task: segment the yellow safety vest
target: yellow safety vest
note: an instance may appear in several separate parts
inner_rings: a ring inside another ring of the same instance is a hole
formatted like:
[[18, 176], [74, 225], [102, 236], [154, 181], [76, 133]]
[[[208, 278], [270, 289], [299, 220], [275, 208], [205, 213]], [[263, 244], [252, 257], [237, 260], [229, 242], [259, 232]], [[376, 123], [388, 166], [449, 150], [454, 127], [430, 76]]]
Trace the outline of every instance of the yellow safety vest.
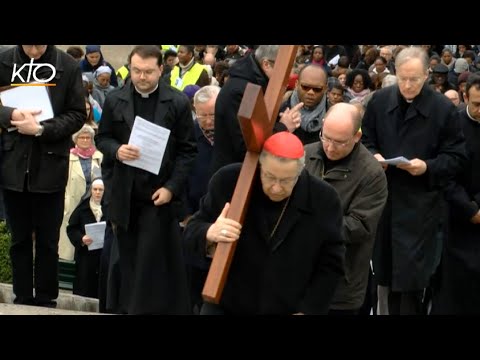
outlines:
[[188, 85], [192, 85], [196, 84], [199, 79], [201, 74], [205, 69], [201, 64], [195, 63], [191, 69], [186, 72], [182, 78], [178, 75], [180, 74], [180, 70], [179, 66], [175, 66], [172, 70], [170, 76], [171, 86], [176, 88], [181, 91]]
[[165, 53], [165, 51], [170, 50], [172, 50], [176, 52], [177, 54], [178, 52], [179, 45], [161, 45], [160, 44], [162, 53]]
[[127, 77], [129, 73], [129, 71], [128, 67], [125, 65], [118, 69], [116, 75], [121, 77], [121, 79], [125, 80]]

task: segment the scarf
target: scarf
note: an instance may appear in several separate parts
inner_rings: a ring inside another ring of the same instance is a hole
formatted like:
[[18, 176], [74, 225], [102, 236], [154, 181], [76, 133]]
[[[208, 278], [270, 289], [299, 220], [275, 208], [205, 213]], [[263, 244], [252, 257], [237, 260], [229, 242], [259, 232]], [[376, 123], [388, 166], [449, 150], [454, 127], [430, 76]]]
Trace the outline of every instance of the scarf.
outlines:
[[94, 201], [93, 197], [91, 197], [90, 200], [90, 208], [95, 217], [95, 218], [98, 223], [101, 219], [103, 215], [101, 204]]
[[[327, 97], [325, 93], [321, 101], [315, 108], [311, 109], [304, 106], [300, 111], [301, 115], [301, 128], [305, 131], [310, 133], [315, 132], [320, 130], [325, 113], [326, 103], [326, 99]], [[290, 108], [292, 108], [300, 102], [296, 88], [292, 94], [290, 100]]]
[[367, 88], [359, 92], [357, 92], [353, 91], [349, 86], [347, 89], [348, 93], [353, 97], [351, 98], [358, 100], [358, 101], [362, 101], [369, 93], [370, 95], [371, 90]]
[[75, 155], [81, 158], [86, 159], [91, 158], [95, 152], [96, 151], [96, 147], [94, 146], [89, 147], [91, 148], [86, 149], [82, 149], [80, 148], [76, 145], [74, 148], [70, 149], [70, 153]]
[[178, 65], [180, 68], [180, 72], [179, 74], [182, 79], [184, 75], [187, 71], [188, 71], [193, 67], [195, 62], [195, 58], [193, 56], [192, 59], [185, 65], [184, 65], [179, 62]]

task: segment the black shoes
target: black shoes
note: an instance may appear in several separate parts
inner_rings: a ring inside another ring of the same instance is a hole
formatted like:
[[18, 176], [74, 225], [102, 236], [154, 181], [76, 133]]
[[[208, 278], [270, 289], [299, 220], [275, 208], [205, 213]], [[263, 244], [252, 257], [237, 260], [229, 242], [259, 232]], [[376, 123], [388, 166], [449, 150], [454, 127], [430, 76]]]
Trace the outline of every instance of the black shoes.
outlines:
[[21, 297], [16, 297], [13, 303], [17, 305], [24, 305], [35, 306], [51, 308], [56, 308], [57, 304], [56, 301], [45, 299], [39, 299], [31, 297], [25, 297], [19, 296]]
[[17, 305], [24, 305], [35, 306], [35, 299], [32, 297], [21, 296], [17, 296], [14, 300], [13, 303]]

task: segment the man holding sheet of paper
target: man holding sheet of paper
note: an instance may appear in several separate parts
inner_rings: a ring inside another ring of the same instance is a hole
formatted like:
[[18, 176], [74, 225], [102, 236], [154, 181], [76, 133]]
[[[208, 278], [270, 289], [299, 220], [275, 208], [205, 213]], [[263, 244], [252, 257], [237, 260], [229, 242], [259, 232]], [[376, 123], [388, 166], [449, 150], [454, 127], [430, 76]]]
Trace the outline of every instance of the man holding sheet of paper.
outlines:
[[428, 58], [423, 48], [411, 47], [401, 51], [396, 58], [398, 84], [379, 90], [374, 94], [367, 107], [362, 126], [364, 144], [380, 162], [403, 155], [409, 162], [396, 165], [385, 165], [388, 184], [388, 198], [378, 230], [373, 257], [374, 273], [379, 285], [388, 288], [388, 310], [390, 314], [419, 314], [423, 313], [422, 302], [425, 288], [429, 286], [432, 275], [439, 264], [445, 220], [445, 204], [443, 193], [446, 183], [462, 169], [465, 159], [464, 140], [459, 121], [458, 112], [453, 104], [445, 97], [431, 89], [425, 82], [428, 76]]
[[107, 164], [113, 162], [113, 176], [110, 187], [108, 215], [118, 239], [121, 278], [120, 311], [131, 314], [185, 314], [191, 311], [186, 274], [182, 252], [179, 227], [172, 201], [181, 198], [186, 181], [197, 151], [193, 131], [193, 122], [189, 100], [185, 95], [160, 80], [162, 72], [162, 55], [158, 47], [153, 45], [140, 45], [135, 47], [129, 57], [131, 78], [123, 87], [113, 90], [106, 99], [96, 141], [98, 148], [107, 160]]
[[[0, 53], [0, 88], [10, 87], [12, 83], [23, 86], [5, 92], [14, 92], [13, 96], [1, 96], [2, 102], [0, 109], [1, 145], [3, 157], [1, 165], [1, 183], [4, 193], [7, 216], [12, 235], [12, 242], [10, 253], [13, 270], [13, 290], [16, 296], [14, 303], [54, 307], [58, 292], [58, 251], [59, 231], [63, 218], [65, 189], [68, 175], [69, 157], [72, 135], [82, 127], [86, 119], [85, 98], [80, 69], [73, 58], [53, 45], [19, 45]], [[35, 89], [27, 84], [29, 78], [41, 81], [48, 81], [48, 87]], [[32, 237], [35, 233], [35, 259], [33, 259]]]

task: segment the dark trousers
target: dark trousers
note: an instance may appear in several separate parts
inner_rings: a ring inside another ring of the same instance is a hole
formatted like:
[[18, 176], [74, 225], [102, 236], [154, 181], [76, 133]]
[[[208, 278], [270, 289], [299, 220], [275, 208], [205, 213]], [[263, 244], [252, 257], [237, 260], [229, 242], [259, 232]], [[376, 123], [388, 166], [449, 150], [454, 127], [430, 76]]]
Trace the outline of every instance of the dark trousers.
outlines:
[[104, 241], [104, 245], [101, 254], [100, 260], [98, 288], [99, 308], [99, 313], [107, 313], [107, 293], [108, 281], [109, 263], [111, 255], [111, 248], [113, 240], [114, 235], [111, 227], [111, 223], [107, 220], [107, 225], [105, 231]]
[[[64, 206], [64, 191], [52, 193], [34, 193], [26, 191], [22, 192], [4, 190], [4, 198], [12, 239], [10, 251], [13, 279], [13, 290], [16, 296], [15, 302], [28, 304], [33, 301], [33, 290], [35, 286], [35, 304], [40, 305], [48, 305], [58, 297], [58, 250], [59, 232], [63, 218]], [[35, 232], [35, 258], [33, 260], [32, 237]]]
[[200, 312], [203, 302], [202, 292], [206, 279], [208, 275], [208, 269], [201, 269], [197, 267], [191, 265], [187, 265], [187, 274], [189, 283], [190, 295], [191, 300], [193, 309], [193, 314], [198, 315]]
[[400, 292], [396, 292], [390, 291], [388, 298], [388, 307], [389, 315], [423, 315], [423, 306], [422, 301], [424, 290], [418, 291]]
[[369, 267], [369, 274], [366, 292], [364, 302], [361, 307], [358, 311], [358, 315], [370, 315], [371, 311], [375, 316], [377, 305], [377, 293], [376, 288], [377, 288], [373, 273], [371, 267]]

